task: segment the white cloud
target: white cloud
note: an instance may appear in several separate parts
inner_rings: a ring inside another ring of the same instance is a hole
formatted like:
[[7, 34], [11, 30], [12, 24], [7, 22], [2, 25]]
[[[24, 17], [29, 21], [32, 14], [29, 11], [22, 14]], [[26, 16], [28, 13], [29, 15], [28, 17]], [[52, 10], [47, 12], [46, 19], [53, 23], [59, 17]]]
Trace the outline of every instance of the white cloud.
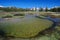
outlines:
[[45, 8], [42, 9], [45, 10]]
[[50, 10], [50, 8], [47, 9]]
[[1, 5], [0, 5], [0, 7], [5, 7]]

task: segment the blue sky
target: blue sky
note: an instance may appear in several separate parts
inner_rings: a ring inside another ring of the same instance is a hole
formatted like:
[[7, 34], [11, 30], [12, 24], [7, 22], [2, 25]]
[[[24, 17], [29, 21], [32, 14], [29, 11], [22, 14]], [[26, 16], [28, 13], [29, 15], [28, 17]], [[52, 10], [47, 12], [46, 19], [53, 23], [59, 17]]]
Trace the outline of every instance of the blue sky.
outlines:
[[0, 0], [0, 5], [5, 6], [15, 6], [21, 8], [27, 8], [40, 7], [45, 8], [47, 6], [49, 8], [56, 6], [60, 6], [60, 0]]

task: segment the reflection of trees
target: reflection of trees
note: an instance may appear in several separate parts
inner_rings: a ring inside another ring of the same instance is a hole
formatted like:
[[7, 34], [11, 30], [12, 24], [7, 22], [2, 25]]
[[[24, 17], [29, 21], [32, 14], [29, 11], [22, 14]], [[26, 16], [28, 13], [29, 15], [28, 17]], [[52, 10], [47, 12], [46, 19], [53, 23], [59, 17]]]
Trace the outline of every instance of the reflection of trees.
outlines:
[[1, 30], [0, 31], [0, 35], [1, 37], [5, 37], [6, 35], [5, 31]]
[[4, 30], [0, 30], [0, 35], [3, 39], [4, 40], [8, 40], [10, 39], [6, 37], [6, 34]]

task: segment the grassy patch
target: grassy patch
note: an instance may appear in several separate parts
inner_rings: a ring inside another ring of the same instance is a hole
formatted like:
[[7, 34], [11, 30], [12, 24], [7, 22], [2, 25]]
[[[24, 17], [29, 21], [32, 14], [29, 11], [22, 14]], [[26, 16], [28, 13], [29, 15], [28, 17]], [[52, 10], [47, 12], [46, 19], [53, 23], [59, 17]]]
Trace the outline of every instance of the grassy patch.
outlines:
[[25, 16], [25, 14], [14, 14], [14, 16]]
[[12, 18], [14, 16], [11, 14], [4, 14], [6, 15], [1, 15], [1, 18]]
[[56, 26], [56, 29], [60, 31], [60, 26]]
[[[4, 22], [0, 22], [0, 29], [2, 26], [2, 28], [7, 34], [9, 36], [14, 35], [12, 36], [19, 37], [25, 37], [23, 38], [34, 37], [35, 36], [40, 32], [50, 27], [52, 26], [50, 25], [54, 24], [50, 21], [48, 20], [38, 19], [40, 18], [36, 18], [26, 19], [24, 18], [20, 21], [15, 22], [17, 21], [13, 22], [12, 22], [11, 18], [10, 21], [8, 20]], [[13, 20], [15, 20], [14, 18]]]

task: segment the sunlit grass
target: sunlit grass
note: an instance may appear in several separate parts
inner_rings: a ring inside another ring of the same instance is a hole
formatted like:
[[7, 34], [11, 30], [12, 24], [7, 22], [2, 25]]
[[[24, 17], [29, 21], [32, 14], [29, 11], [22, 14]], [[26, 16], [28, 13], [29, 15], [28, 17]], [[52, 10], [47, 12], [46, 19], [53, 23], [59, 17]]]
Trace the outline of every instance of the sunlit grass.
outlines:
[[20, 21], [16, 22], [9, 21], [5, 22], [1, 22], [0, 25], [5, 32], [6, 32], [8, 36], [12, 36], [10, 35], [17, 37], [25, 37], [23, 38], [34, 37], [35, 36], [40, 32], [50, 27], [52, 27], [50, 26], [54, 23], [50, 22], [52, 21], [46, 20], [35, 18], [34, 18], [27, 20], [28, 19], [23, 19], [23, 20], [19, 22]]
[[60, 26], [56, 26], [56, 29], [60, 31]]

